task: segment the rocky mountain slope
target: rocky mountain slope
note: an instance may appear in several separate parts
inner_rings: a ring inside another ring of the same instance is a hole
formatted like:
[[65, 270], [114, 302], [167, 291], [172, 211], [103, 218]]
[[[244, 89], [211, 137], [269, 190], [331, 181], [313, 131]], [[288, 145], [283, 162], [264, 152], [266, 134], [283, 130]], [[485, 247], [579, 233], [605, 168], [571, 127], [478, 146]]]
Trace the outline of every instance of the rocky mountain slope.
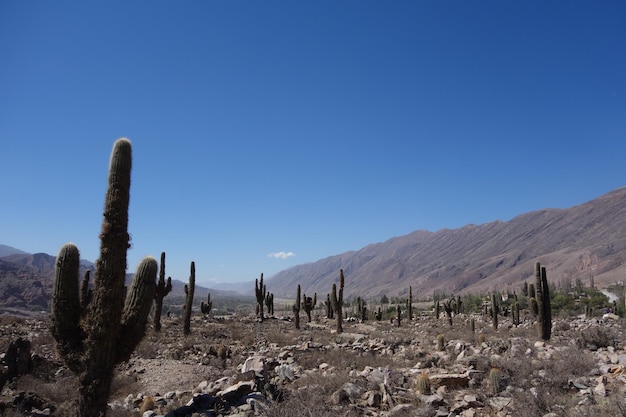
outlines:
[[342, 267], [346, 278], [346, 296], [405, 296], [410, 285], [420, 298], [439, 290], [446, 294], [481, 292], [491, 289], [503, 290], [510, 286], [516, 290], [523, 281], [532, 277], [534, 262], [539, 261], [547, 267], [553, 280], [580, 279], [588, 285], [592, 276], [596, 285], [606, 285], [623, 279], [625, 275], [622, 266], [626, 257], [626, 186], [586, 203], [566, 209], [544, 209], [520, 215], [507, 222], [496, 221], [480, 225], [469, 225], [456, 229], [444, 229], [436, 232], [418, 231], [379, 243], [369, 245], [359, 250], [326, 258], [316, 262], [290, 268], [275, 275], [267, 281], [268, 291], [274, 292], [276, 296], [292, 298], [299, 283], [305, 293], [327, 294], [337, 280]]
[[[12, 248], [11, 254], [0, 258], [0, 315], [5, 310], [14, 314], [19, 312], [24, 313], [28, 311], [48, 311], [53, 285], [56, 257], [43, 253], [31, 254]], [[172, 280], [172, 292], [168, 295], [169, 299], [184, 297], [184, 282], [177, 280]], [[213, 294], [232, 295], [232, 292], [211, 290], [200, 286], [196, 286], [195, 299], [206, 299], [207, 293], [212, 292]], [[95, 266], [91, 261], [81, 260], [81, 267], [80, 276], [88, 269], [95, 272]], [[132, 274], [127, 274], [127, 282], [131, 282]]]
[[[306, 294], [316, 293], [323, 299], [338, 279], [339, 270], [343, 268], [346, 279], [346, 297], [406, 296], [410, 285], [416, 298], [424, 298], [438, 291], [448, 295], [492, 290], [518, 289], [522, 282], [533, 277], [534, 262], [538, 261], [547, 266], [552, 281], [581, 279], [587, 286], [591, 279], [600, 286], [623, 280], [625, 275], [622, 266], [626, 257], [626, 186], [586, 203], [566, 209], [544, 209], [520, 215], [507, 222], [496, 221], [479, 225], [469, 225], [456, 229], [443, 229], [436, 232], [418, 231], [314, 262], [289, 268], [266, 280], [268, 291], [273, 292], [277, 298], [294, 298], [298, 283]], [[0, 307], [13, 307], [47, 309], [54, 271], [54, 257], [44, 254], [15, 253], [0, 258]], [[175, 281], [172, 296], [183, 295], [184, 282]], [[195, 294], [203, 299], [209, 290], [200, 288]], [[84, 268], [93, 268], [92, 264], [85, 262]], [[210, 290], [216, 296], [220, 291]]]

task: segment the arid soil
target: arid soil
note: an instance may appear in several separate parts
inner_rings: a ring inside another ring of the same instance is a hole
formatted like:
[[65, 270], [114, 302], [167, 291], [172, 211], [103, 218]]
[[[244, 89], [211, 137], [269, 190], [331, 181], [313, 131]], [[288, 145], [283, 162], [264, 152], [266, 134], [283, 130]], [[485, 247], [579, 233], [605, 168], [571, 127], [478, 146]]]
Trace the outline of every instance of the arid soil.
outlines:
[[[194, 395], [219, 396], [246, 382], [257, 397], [221, 408], [218, 415], [311, 416], [444, 416], [621, 416], [626, 408], [626, 357], [623, 322], [579, 317], [555, 318], [552, 340], [545, 342], [538, 339], [535, 325], [529, 321], [515, 327], [503, 317], [497, 330], [479, 315], [474, 316], [477, 332], [470, 332], [468, 315], [455, 316], [452, 327], [443, 319], [423, 317], [402, 321], [400, 328], [390, 321], [344, 322], [344, 334], [334, 333], [334, 322], [318, 316], [309, 324], [304, 316], [299, 331], [285, 316], [268, 319], [261, 323], [251, 315], [220, 318], [196, 316], [192, 323], [192, 334], [184, 337], [178, 319], [164, 319], [162, 332], [149, 331], [129, 362], [119, 366], [112, 388], [110, 416], [152, 416], [165, 415], [188, 403]], [[3, 316], [0, 320], [1, 348], [4, 352], [11, 340], [22, 338], [30, 341], [33, 365], [29, 372], [6, 383], [0, 395], [0, 416], [42, 415], [68, 416], [77, 391], [75, 378], [57, 357], [45, 319], [14, 319]], [[20, 408], [30, 398], [34, 405]], [[250, 375], [244, 375], [246, 369], [256, 370]]]

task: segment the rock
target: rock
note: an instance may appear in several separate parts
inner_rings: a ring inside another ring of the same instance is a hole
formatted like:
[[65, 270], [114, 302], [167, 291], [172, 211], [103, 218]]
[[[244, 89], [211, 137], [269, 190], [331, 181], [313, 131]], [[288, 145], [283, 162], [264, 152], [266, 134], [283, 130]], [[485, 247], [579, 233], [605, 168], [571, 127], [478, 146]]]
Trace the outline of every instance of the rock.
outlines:
[[444, 386], [448, 388], [456, 388], [467, 387], [469, 382], [469, 376], [466, 374], [454, 374], [437, 374], [429, 375], [430, 381], [432, 385], [436, 387], [440, 386]]
[[254, 390], [255, 385], [255, 381], [242, 381], [224, 390], [217, 393], [217, 396], [223, 398], [227, 402], [232, 403], [236, 403], [244, 396], [248, 394]]
[[245, 373], [251, 371], [253, 371], [258, 374], [262, 374], [265, 369], [265, 360], [266, 360], [265, 356], [257, 355], [253, 355], [255, 356], [248, 357], [244, 363], [241, 368], [241, 373]]
[[605, 383], [601, 382], [593, 389], [594, 394], [601, 397], [605, 397], [607, 395]]
[[366, 392], [366, 402], [369, 407], [373, 407], [377, 408], [380, 407], [382, 400], [382, 396], [380, 392], [376, 390], [377, 391], [370, 391]]

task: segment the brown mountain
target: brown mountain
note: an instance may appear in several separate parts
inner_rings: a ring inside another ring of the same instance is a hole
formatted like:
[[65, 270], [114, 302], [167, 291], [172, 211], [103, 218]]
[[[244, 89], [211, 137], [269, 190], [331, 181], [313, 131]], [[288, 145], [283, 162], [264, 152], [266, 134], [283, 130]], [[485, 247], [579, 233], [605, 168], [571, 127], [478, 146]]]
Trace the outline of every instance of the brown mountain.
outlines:
[[[56, 257], [44, 253], [30, 254], [13, 248], [12, 255], [0, 257], [0, 315], [4, 308], [13, 312], [17, 310], [42, 311], [48, 311], [51, 299], [55, 271]], [[195, 300], [204, 300], [209, 292], [214, 296], [229, 296], [238, 295], [234, 292], [209, 289], [196, 285]], [[184, 288], [186, 283], [179, 280], [172, 280], [173, 291], [168, 295], [169, 299], [185, 297]], [[84, 275], [85, 270], [95, 271], [95, 264], [81, 259], [81, 267], [80, 276]], [[134, 274], [127, 274], [126, 280], [129, 284]]]
[[508, 288], [518, 290], [522, 282], [533, 278], [535, 261], [539, 261], [547, 267], [549, 280], [556, 283], [560, 280], [581, 280], [588, 285], [592, 276], [596, 285], [602, 286], [624, 279], [623, 263], [626, 258], [626, 186], [586, 203], [566, 209], [544, 209], [520, 215], [507, 222], [496, 221], [480, 225], [469, 225], [456, 229], [444, 229], [436, 232], [418, 231], [379, 243], [369, 245], [361, 249], [290, 268], [275, 275], [267, 281], [268, 291], [274, 292], [277, 297], [294, 297], [296, 286], [300, 284], [304, 293], [311, 294], [316, 292], [324, 298], [338, 278], [340, 269], [345, 270], [345, 295], [370, 297], [407, 295], [409, 286], [413, 286], [413, 294], [422, 297], [441, 291], [446, 295]]

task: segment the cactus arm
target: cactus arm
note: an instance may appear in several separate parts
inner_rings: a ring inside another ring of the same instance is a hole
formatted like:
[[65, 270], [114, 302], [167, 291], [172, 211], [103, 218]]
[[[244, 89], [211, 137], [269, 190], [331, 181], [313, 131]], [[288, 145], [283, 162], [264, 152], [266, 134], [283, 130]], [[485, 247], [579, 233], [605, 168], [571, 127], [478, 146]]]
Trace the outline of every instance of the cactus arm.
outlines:
[[90, 302], [92, 294], [89, 288], [89, 284], [91, 272], [90, 270], [87, 270], [81, 283], [80, 290], [80, 306], [82, 310], [85, 310]]
[[121, 325], [119, 342], [117, 351], [118, 355], [116, 362], [120, 362], [128, 360], [130, 356], [143, 337], [156, 288], [156, 279], [158, 266], [155, 258], [151, 257], [146, 257], [141, 262], [138, 268], [127, 295], [124, 308]]
[[81, 345], [84, 335], [79, 323], [81, 313], [78, 288], [79, 264], [80, 257], [78, 248], [74, 244], [68, 243], [62, 247], [57, 257], [55, 276], [51, 308], [51, 333], [58, 342], [57, 346], [60, 354], [70, 369], [76, 372], [81, 368], [80, 364], [82, 349]]

